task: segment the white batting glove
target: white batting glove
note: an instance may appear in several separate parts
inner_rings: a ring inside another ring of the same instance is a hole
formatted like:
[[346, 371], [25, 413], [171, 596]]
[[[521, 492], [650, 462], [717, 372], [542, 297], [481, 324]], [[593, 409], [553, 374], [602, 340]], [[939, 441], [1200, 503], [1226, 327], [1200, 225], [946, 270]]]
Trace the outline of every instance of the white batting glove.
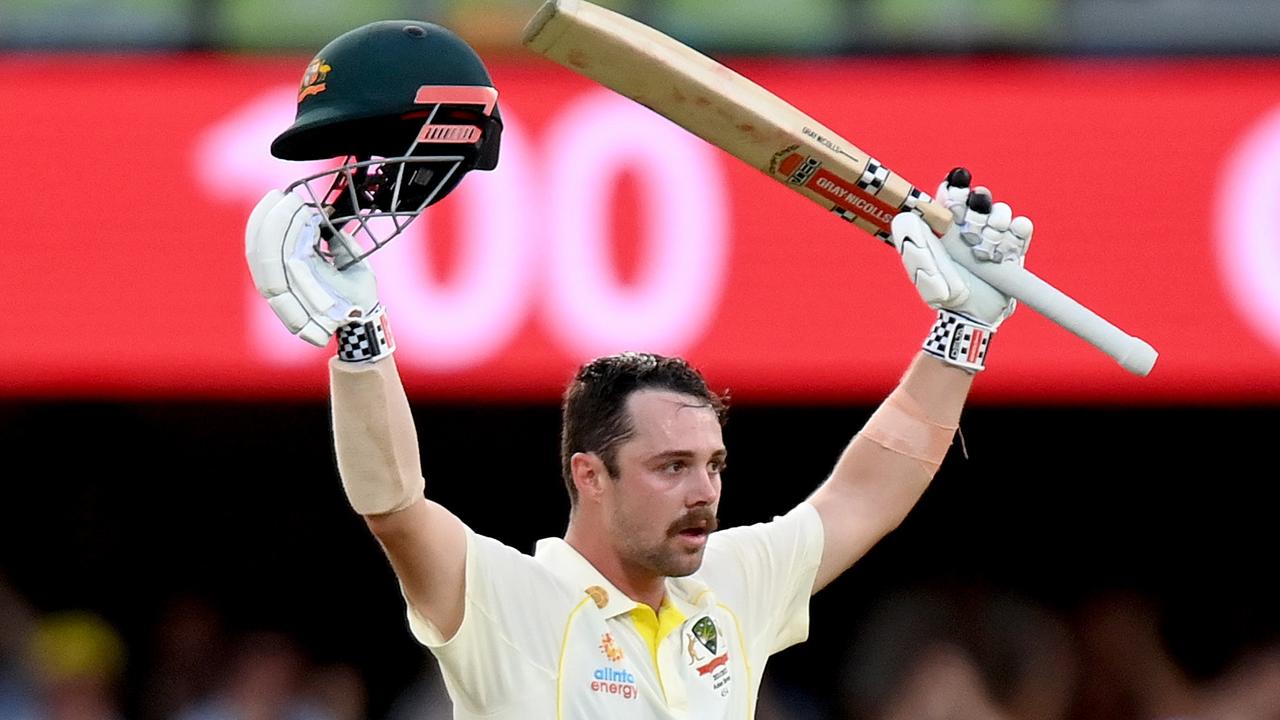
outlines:
[[318, 347], [325, 347], [335, 332], [339, 334], [339, 356], [346, 361], [375, 359], [393, 351], [394, 347], [378, 297], [375, 275], [362, 261], [340, 272], [336, 266], [352, 256], [352, 241], [342, 235], [328, 243], [328, 256], [320, 251], [322, 215], [315, 206], [306, 204], [295, 194], [272, 190], [255, 207], [246, 226], [246, 259], [255, 285], [276, 315], [291, 333]]
[[[891, 228], [893, 245], [899, 250], [905, 269], [923, 300], [939, 312], [939, 317], [925, 344], [926, 351], [950, 363], [974, 372], [984, 368], [986, 351], [994, 332], [1016, 307], [1016, 302], [954, 262], [941, 241], [920, 217], [912, 213], [901, 213], [894, 218]], [[967, 170], [957, 167], [939, 187], [936, 197], [954, 214], [955, 223], [949, 232], [955, 233], [981, 262], [1024, 264], [1034, 228], [1030, 220], [1020, 216], [1015, 219], [1006, 203], [992, 203], [990, 192], [984, 187], [971, 188], [971, 177]]]

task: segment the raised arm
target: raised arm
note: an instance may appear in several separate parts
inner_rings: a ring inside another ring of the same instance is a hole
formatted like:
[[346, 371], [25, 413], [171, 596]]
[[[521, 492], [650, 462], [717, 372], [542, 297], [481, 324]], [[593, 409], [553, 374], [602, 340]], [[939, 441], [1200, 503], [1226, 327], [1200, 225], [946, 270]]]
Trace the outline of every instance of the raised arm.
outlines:
[[465, 586], [466, 532], [462, 522], [443, 507], [425, 499], [416, 431], [394, 358], [394, 341], [378, 298], [375, 277], [366, 264], [347, 257], [344, 243], [328, 242], [331, 258], [319, 252], [321, 218], [315, 206], [303, 203], [297, 194], [272, 191], [255, 207], [246, 230], [246, 256], [256, 287], [289, 330], [307, 342], [324, 348], [335, 333], [338, 338], [338, 356], [329, 362], [334, 435], [340, 475], [350, 504], [364, 519], [386, 552], [408, 601], [448, 639], [462, 623]]
[[442, 506], [426, 499], [415, 427], [393, 356], [371, 362], [348, 362], [336, 357], [329, 362], [334, 438], [340, 476], [351, 507], [361, 514], [386, 553], [404, 593], [417, 612], [433, 623], [444, 638], [451, 637], [462, 622], [465, 584], [466, 537], [463, 522]]
[[[898, 385], [844, 451], [830, 476], [808, 500], [818, 511], [824, 525], [824, 550], [812, 591], [817, 592], [864, 555], [880, 539], [899, 525], [927, 488], [950, 445], [975, 374], [984, 367], [986, 350], [997, 327], [1013, 310], [1014, 302], [951, 261], [939, 240], [917, 216], [904, 212], [893, 222], [893, 242], [901, 254], [906, 270], [924, 300], [940, 313], [923, 347]], [[1014, 219], [1007, 204], [993, 204], [984, 187], [970, 192], [968, 172], [957, 168], [939, 188], [939, 198], [950, 207], [958, 220], [950, 232], [958, 233], [978, 259], [994, 262], [1023, 262], [1032, 233], [1031, 223], [1024, 218]]]

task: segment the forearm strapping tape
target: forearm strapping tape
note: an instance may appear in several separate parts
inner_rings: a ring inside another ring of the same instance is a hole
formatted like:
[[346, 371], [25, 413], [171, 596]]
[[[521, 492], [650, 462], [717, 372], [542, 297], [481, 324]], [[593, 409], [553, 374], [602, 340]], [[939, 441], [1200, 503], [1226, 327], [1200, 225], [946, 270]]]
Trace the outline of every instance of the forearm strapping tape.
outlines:
[[416, 432], [406, 396], [392, 356], [373, 363], [352, 363], [333, 358], [330, 362], [330, 377], [334, 438], [339, 471], [345, 492], [352, 507], [361, 515], [378, 515], [403, 509], [425, 494]]
[[859, 435], [891, 451], [917, 460], [932, 473], [937, 471], [949, 449], [957, 427], [939, 424], [930, 420], [926, 410], [900, 385], [889, 395], [863, 427]]

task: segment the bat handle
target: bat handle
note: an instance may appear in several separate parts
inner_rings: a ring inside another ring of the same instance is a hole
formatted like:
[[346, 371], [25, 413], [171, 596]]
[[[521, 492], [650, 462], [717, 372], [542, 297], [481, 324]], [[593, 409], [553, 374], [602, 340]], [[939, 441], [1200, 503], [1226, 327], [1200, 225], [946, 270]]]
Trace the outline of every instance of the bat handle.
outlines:
[[1005, 294], [1018, 300], [1107, 354], [1128, 371], [1139, 376], [1146, 376], [1152, 369], [1158, 357], [1157, 351], [1148, 343], [1123, 331], [1067, 295], [1016, 263], [994, 263], [981, 261], [974, 257], [970, 249], [959, 237], [958, 232], [952, 231], [942, 236], [943, 243], [954, 260], [978, 277]]

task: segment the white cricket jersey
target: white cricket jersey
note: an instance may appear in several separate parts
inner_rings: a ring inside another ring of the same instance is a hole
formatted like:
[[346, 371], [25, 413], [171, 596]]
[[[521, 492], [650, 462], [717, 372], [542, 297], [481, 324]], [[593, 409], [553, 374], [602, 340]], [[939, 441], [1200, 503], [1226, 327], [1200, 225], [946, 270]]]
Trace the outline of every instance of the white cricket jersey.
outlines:
[[561, 539], [542, 539], [531, 557], [468, 529], [465, 614], [458, 632], [446, 642], [432, 624], [410, 608], [408, 614], [412, 634], [436, 655], [458, 719], [519, 720], [746, 720], [753, 717], [762, 672], [770, 655], [807, 638], [809, 600], [822, 552], [823, 530], [816, 508], [805, 503], [771, 522], [714, 532], [708, 539], [702, 567], [690, 577], [666, 579], [667, 596], [659, 614], [622, 594], [576, 551]]

